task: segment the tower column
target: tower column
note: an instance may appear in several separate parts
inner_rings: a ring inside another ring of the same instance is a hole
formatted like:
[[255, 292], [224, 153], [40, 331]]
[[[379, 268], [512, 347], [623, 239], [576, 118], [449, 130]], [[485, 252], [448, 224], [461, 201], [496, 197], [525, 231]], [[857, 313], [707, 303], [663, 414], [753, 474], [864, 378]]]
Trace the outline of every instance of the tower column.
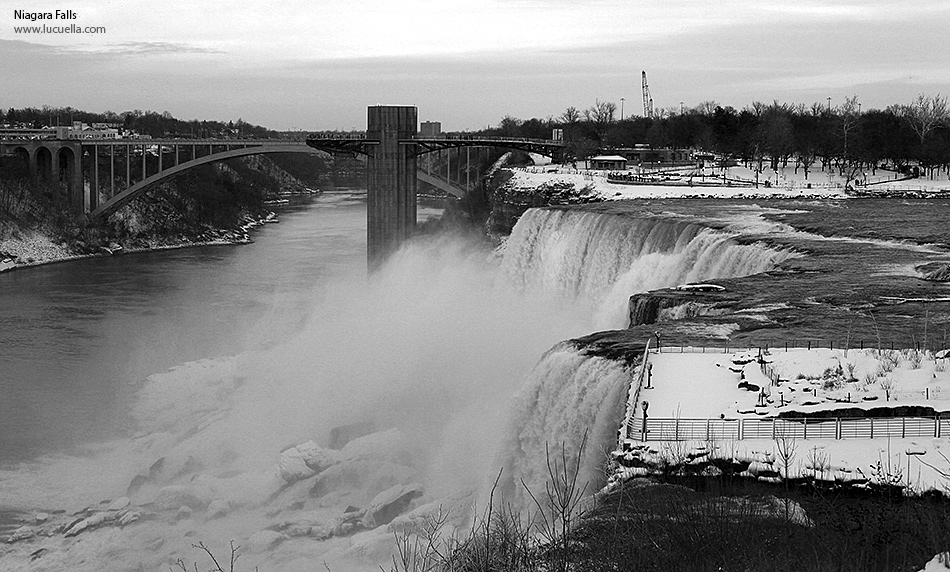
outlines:
[[412, 139], [417, 133], [417, 108], [413, 106], [369, 106], [366, 138], [380, 142], [371, 149], [367, 164], [368, 217], [367, 236], [368, 261], [370, 269], [378, 268], [387, 257], [412, 235], [416, 225], [416, 196], [417, 182], [415, 145], [410, 143], [400, 144], [400, 140]]

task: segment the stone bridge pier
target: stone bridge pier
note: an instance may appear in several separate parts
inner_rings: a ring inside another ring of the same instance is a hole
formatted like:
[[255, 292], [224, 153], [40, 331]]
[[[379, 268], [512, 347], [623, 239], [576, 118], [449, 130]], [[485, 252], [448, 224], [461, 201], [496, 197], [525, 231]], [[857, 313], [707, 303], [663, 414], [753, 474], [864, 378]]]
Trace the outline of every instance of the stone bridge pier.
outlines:
[[367, 177], [368, 207], [367, 220], [368, 260], [371, 268], [376, 267], [411, 236], [416, 224], [417, 169], [415, 147], [404, 142], [411, 141], [417, 133], [417, 108], [413, 106], [369, 106], [368, 112], [366, 139], [379, 141], [368, 150]]
[[7, 156], [19, 156], [26, 162], [31, 179], [47, 183], [54, 187], [54, 199], [59, 200], [60, 184], [65, 185], [65, 191], [71, 206], [76, 213], [83, 212], [85, 197], [82, 172], [82, 147], [79, 141], [57, 140], [36, 140], [32, 141], [0, 142], [0, 154]]

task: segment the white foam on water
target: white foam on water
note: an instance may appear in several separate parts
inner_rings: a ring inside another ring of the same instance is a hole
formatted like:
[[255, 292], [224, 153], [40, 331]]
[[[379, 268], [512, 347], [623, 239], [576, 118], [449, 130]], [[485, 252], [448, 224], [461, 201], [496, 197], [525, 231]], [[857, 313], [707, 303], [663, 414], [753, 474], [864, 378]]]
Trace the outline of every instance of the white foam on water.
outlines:
[[[585, 356], [560, 340], [583, 335], [602, 324], [618, 324], [631, 293], [688, 281], [762, 271], [786, 254], [757, 245], [743, 245], [695, 223], [534, 208], [516, 225], [501, 259], [452, 237], [413, 242], [399, 252], [368, 283], [361, 272], [334, 277], [306, 312], [311, 317], [298, 335], [273, 347], [226, 358], [199, 360], [151, 376], [139, 393], [132, 412], [138, 431], [134, 438], [89, 446], [79, 455], [41, 458], [0, 474], [0, 505], [33, 511], [78, 510], [129, 494], [140, 521], [125, 527], [105, 526], [65, 539], [61, 533], [14, 545], [0, 557], [0, 569], [98, 570], [165, 569], [178, 558], [202, 562], [190, 545], [201, 541], [226, 554], [230, 539], [243, 546], [241, 566], [273, 570], [311, 570], [325, 560], [343, 569], [377, 569], [395, 548], [387, 526], [347, 536], [335, 530], [347, 505], [365, 508], [379, 492], [418, 482], [425, 493], [412, 506], [470, 509], [475, 490], [483, 492], [503, 466], [506, 492], [518, 507], [529, 507], [521, 482], [540, 491], [546, 475], [545, 446], [574, 455], [586, 430], [589, 442], [581, 463], [583, 482], [597, 482], [601, 443], [613, 441], [630, 373], [619, 363]], [[333, 427], [371, 421], [378, 430], [329, 455], [338, 463], [315, 478], [285, 450], [312, 441], [317, 449], [327, 448]], [[51, 530], [82, 517], [59, 514], [37, 530]], [[48, 551], [34, 563], [27, 557], [40, 546]]]

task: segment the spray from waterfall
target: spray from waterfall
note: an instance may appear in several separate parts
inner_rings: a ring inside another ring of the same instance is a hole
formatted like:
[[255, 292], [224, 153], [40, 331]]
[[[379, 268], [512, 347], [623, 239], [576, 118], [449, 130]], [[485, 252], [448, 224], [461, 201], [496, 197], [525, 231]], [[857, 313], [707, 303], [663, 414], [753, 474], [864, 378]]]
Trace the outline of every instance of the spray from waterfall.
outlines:
[[[615, 437], [630, 373], [624, 364], [588, 355], [561, 341], [581, 336], [603, 324], [621, 326], [630, 294], [686, 281], [759, 272], [787, 255], [758, 245], [739, 245], [728, 236], [691, 223], [659, 218], [641, 218], [554, 209], [533, 209], [524, 213], [499, 260], [483, 250], [450, 238], [414, 242], [396, 254], [368, 284], [363, 273], [343, 269], [314, 300], [310, 320], [296, 337], [272, 347], [236, 356], [188, 363], [148, 379], [132, 411], [139, 428], [134, 438], [92, 448], [82, 457], [43, 459], [20, 472], [1, 475], [0, 500], [34, 509], [82, 510], [101, 501], [128, 496], [141, 521], [123, 528], [114, 519], [98, 522], [109, 534], [80, 534], [70, 541], [68, 558], [98, 570], [163, 569], [199, 540], [221, 547], [232, 538], [245, 547], [243, 566], [274, 570], [312, 570], [315, 561], [344, 562], [333, 569], [375, 569], [392, 554], [392, 526], [407, 526], [444, 507], [471, 508], [472, 491], [484, 491], [500, 467], [504, 467], [503, 491], [517, 507], [528, 507], [525, 491], [542, 492], [546, 476], [545, 445], [575, 453], [587, 432], [581, 479], [593, 490], [601, 483], [602, 446]], [[399, 518], [384, 526], [363, 514], [354, 522], [350, 506], [364, 511], [391, 490], [404, 491], [411, 502]], [[359, 423], [369, 433], [331, 450], [330, 433], [337, 427]], [[0, 558], [0, 569], [10, 561], [29, 562], [25, 543]], [[53, 516], [48, 527], [68, 525], [79, 517]], [[451, 522], [460, 528], [472, 524], [466, 515]], [[82, 515], [109, 512], [92, 508]]]

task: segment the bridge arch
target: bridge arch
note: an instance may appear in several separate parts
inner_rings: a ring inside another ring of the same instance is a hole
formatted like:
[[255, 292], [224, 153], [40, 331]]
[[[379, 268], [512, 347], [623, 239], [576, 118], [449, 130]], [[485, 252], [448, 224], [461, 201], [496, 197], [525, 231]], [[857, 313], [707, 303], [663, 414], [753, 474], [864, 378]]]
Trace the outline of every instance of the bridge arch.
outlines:
[[34, 153], [34, 160], [36, 171], [40, 179], [45, 181], [49, 181], [53, 179], [53, 153], [47, 146], [38, 146]]
[[34, 167], [30, 150], [23, 146], [16, 146], [11, 150], [11, 154], [16, 163], [17, 173], [21, 173], [24, 175], [35, 176]]
[[138, 182], [101, 204], [87, 216], [92, 219], [108, 216], [138, 196], [148, 188], [180, 173], [198, 166], [234, 158], [262, 154], [285, 153], [304, 153], [313, 155], [325, 153], [313, 148], [305, 146], [277, 145], [272, 146], [262, 145], [230, 150], [196, 158], [161, 171]]

